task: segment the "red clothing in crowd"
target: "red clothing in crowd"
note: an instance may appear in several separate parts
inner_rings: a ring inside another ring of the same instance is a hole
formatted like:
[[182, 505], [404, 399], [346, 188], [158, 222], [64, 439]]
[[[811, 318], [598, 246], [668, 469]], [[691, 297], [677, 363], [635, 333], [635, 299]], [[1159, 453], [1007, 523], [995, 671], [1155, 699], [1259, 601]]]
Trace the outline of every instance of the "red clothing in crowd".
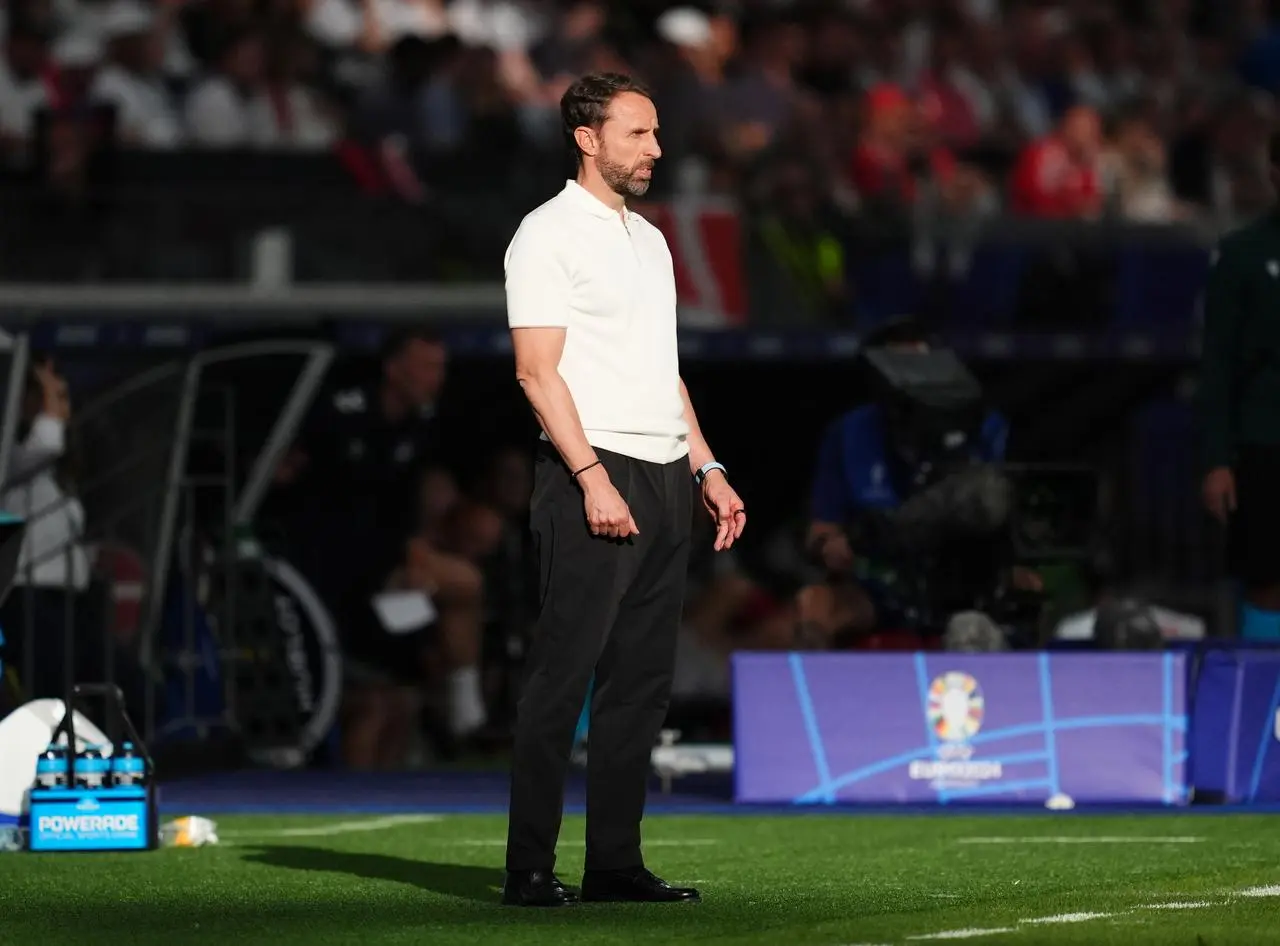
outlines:
[[[918, 185], [917, 177], [902, 153], [864, 143], [858, 145], [853, 152], [849, 169], [850, 179], [860, 195], [866, 198], [894, 196], [906, 204], [916, 200]], [[937, 148], [929, 152], [927, 169], [934, 179], [945, 180], [954, 172], [956, 161], [946, 149]]]
[[977, 144], [982, 133], [976, 112], [971, 102], [954, 84], [944, 78], [929, 74], [922, 79], [920, 90], [920, 104], [926, 120], [939, 140], [951, 148], [962, 150]]
[[1100, 201], [1101, 187], [1096, 166], [1074, 161], [1064, 144], [1057, 137], [1050, 137], [1028, 145], [1020, 157], [1012, 179], [1012, 206], [1016, 213], [1044, 218], [1067, 218], [1085, 216], [1097, 210]]

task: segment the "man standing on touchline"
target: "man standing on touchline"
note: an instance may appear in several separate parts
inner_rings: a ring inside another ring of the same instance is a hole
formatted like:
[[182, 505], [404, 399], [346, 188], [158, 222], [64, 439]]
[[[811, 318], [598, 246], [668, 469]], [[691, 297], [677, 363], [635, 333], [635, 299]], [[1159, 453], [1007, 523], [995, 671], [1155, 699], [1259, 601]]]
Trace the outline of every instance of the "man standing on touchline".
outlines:
[[626, 207], [626, 198], [646, 194], [659, 155], [657, 113], [647, 90], [625, 75], [585, 75], [561, 99], [562, 123], [578, 160], [578, 179], [524, 218], [506, 253], [506, 297], [518, 379], [543, 430], [536, 457], [530, 519], [539, 559], [540, 609], [517, 713], [503, 903], [530, 906], [562, 906], [580, 898], [554, 875], [555, 851], [563, 814], [563, 791], [577, 719], [594, 673], [587, 783], [586, 861], [580, 896], [582, 900], [664, 902], [698, 900], [697, 890], [672, 887], [644, 868], [640, 835], [651, 752], [668, 707], [689, 550], [693, 477], [717, 526], [716, 549], [728, 549], [743, 532], [746, 511], [702, 435], [679, 372], [675, 286], [670, 252], [660, 231]]

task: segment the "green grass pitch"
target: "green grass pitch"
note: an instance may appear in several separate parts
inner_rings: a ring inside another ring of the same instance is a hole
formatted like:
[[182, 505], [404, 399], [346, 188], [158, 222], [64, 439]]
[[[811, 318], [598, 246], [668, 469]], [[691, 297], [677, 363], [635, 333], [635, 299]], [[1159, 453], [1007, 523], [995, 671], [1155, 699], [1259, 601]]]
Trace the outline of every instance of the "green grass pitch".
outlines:
[[[648, 866], [673, 882], [695, 883], [704, 893], [701, 905], [584, 905], [540, 912], [498, 906], [505, 821], [496, 815], [217, 817], [221, 845], [135, 854], [0, 854], [0, 944], [270, 944], [274, 946], [473, 944], [478, 946], [696, 943], [774, 946], [841, 946], [962, 941], [978, 944], [1109, 946], [1264, 946], [1280, 940], [1280, 817], [1267, 815], [1073, 816], [662, 816], [645, 822]], [[559, 874], [574, 883], [581, 869], [583, 820], [566, 818]]]

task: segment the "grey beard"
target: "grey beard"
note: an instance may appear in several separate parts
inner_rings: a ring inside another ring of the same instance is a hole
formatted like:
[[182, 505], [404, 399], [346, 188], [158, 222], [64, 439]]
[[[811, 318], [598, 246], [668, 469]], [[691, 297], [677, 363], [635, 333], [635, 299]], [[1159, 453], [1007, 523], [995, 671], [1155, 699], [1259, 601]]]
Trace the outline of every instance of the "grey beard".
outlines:
[[602, 158], [597, 158], [597, 166], [602, 179], [614, 192], [626, 197], [641, 197], [648, 191], [651, 181], [635, 178], [631, 170]]

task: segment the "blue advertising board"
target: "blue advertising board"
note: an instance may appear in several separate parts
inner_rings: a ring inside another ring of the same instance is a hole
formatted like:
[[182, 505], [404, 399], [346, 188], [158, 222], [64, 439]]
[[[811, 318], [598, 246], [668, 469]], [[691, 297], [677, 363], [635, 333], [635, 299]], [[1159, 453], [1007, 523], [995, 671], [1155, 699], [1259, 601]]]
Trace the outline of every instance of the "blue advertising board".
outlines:
[[1190, 746], [1193, 754], [1191, 778], [1197, 794], [1211, 793], [1230, 803], [1280, 802], [1280, 649], [1232, 647], [1211, 649], [1203, 654], [1196, 682], [1191, 721]]
[[1186, 657], [1176, 653], [1030, 653], [1002, 654], [920, 653], [916, 654], [737, 654], [734, 659], [736, 798], [746, 803], [965, 804], [1145, 804], [1171, 806], [1186, 804]]

